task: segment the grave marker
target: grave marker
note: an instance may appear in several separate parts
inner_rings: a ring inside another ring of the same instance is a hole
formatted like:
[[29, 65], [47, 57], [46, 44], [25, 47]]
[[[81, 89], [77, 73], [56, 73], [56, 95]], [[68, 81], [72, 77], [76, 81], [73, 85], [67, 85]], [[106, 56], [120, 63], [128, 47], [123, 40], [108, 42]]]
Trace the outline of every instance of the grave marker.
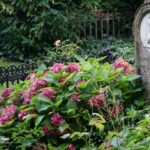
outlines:
[[144, 4], [140, 6], [140, 7], [137, 11], [135, 17], [133, 28], [134, 35], [136, 48], [136, 62], [138, 70], [138, 73], [141, 74], [143, 83], [144, 83], [147, 93], [147, 100], [150, 101], [150, 0], [145, 0]]

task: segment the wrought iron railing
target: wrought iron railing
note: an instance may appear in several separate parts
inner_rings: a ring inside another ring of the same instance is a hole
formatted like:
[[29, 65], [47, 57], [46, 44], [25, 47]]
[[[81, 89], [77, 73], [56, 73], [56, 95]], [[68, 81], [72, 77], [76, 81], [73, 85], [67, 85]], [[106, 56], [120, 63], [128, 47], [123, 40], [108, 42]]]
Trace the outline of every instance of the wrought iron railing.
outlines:
[[[7, 67], [0, 67], [0, 84], [4, 86], [8, 87], [12, 84], [19, 83], [21, 81], [25, 80], [28, 74], [32, 72], [37, 71], [38, 67], [39, 66], [35, 63], [31, 63], [29, 64], [22, 64], [18, 66], [16, 66], [12, 65], [6, 68]], [[112, 63], [115, 58], [112, 54], [108, 48], [108, 46], [106, 42], [105, 41], [102, 49], [102, 52], [98, 54], [95, 56], [90, 56], [92, 57], [96, 57], [98, 58], [103, 56], [107, 56], [103, 61], [102, 63], [107, 62]], [[45, 66], [48, 67], [52, 66], [55, 63], [63, 63], [61, 62], [66, 63], [62, 60], [64, 59], [59, 59], [61, 60], [57, 60], [57, 62], [51, 62], [53, 61], [47, 62], [49, 61], [44, 62]], [[77, 60], [74, 61], [77, 62]]]

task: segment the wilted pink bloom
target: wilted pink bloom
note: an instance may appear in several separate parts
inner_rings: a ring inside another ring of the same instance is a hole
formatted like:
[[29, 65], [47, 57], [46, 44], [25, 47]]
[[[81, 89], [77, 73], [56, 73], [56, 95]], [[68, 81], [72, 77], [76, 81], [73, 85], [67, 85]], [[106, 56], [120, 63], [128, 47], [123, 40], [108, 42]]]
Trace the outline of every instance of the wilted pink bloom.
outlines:
[[50, 99], [54, 99], [56, 96], [56, 91], [52, 89], [46, 88], [45, 87], [42, 91], [41, 96], [42, 96], [46, 97]]
[[78, 86], [81, 84], [87, 82], [84, 80], [79, 80], [79, 81], [75, 83], [75, 89], [74, 87], [75, 91], [77, 91]]
[[17, 110], [17, 106], [13, 105], [9, 105], [11, 106], [6, 106], [6, 107], [2, 109], [2, 114], [5, 115], [9, 116], [13, 116]]
[[28, 111], [21, 111], [18, 115], [18, 117], [20, 120], [24, 119], [22, 118], [26, 116], [30, 113]]
[[69, 64], [67, 68], [67, 72], [71, 73], [75, 72], [79, 72], [80, 70], [80, 68], [78, 64], [72, 63], [73, 64]]
[[135, 69], [127, 62], [121, 58], [117, 59], [114, 63], [113, 66], [115, 69], [117, 68], [121, 68], [124, 70], [122, 71], [126, 73], [135, 74], [136, 73], [136, 69]]
[[65, 65], [64, 64], [60, 64], [56, 63], [51, 67], [50, 71], [54, 73], [59, 73], [63, 68], [64, 70]]
[[121, 111], [123, 110], [123, 105], [121, 104], [116, 104], [114, 108], [110, 109], [110, 111], [109, 112], [111, 117], [113, 117], [117, 116], [120, 112]]
[[89, 101], [88, 101], [90, 106], [95, 107], [101, 107], [105, 105], [105, 98], [103, 94], [99, 94], [97, 95], [96, 95], [89, 99]]
[[43, 74], [43, 76], [48, 76], [48, 75], [47, 71], [44, 71]]
[[36, 114], [37, 113], [36, 110], [22, 110], [18, 115], [18, 119], [22, 120], [23, 118], [29, 114]]
[[60, 47], [61, 43], [61, 40], [56, 40], [54, 44], [57, 48]]
[[67, 150], [76, 150], [75, 146], [73, 144], [69, 144], [67, 148]]
[[41, 141], [39, 141], [33, 149], [34, 150], [47, 150], [47, 147], [45, 143]]
[[29, 79], [33, 82], [36, 78], [36, 73], [31, 73], [25, 78], [28, 79]]
[[110, 141], [106, 142], [106, 144], [105, 148], [107, 149], [112, 147], [112, 143], [113, 142]]
[[64, 123], [65, 122], [62, 117], [59, 113], [57, 113], [51, 117], [51, 124], [55, 126], [58, 126]]
[[66, 79], [66, 77], [62, 77], [64, 78], [60, 78], [58, 81], [58, 83], [63, 83]]
[[0, 102], [1, 102], [5, 99], [3, 97], [0, 97]]
[[49, 136], [55, 133], [55, 130], [50, 130], [49, 131], [48, 126], [43, 126], [42, 128], [44, 133], [45, 133], [46, 136]]
[[10, 119], [9, 116], [5, 115], [1, 114], [3, 115], [0, 115], [0, 125], [2, 125], [10, 121], [11, 121], [11, 117]]
[[81, 94], [75, 93], [71, 95], [71, 100], [77, 103], [80, 102], [81, 102], [80, 95]]
[[15, 89], [11, 88], [7, 88], [2, 92], [1, 96], [6, 98], [6, 97], [10, 96], [10, 95], [13, 91]]

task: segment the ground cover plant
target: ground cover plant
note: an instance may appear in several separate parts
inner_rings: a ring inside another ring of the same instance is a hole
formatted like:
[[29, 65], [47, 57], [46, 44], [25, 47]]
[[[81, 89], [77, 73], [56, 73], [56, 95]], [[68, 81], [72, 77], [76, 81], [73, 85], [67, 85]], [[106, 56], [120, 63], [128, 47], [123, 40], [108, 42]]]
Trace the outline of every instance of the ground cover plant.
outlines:
[[[90, 150], [101, 149], [104, 143], [104, 148], [108, 149], [108, 143], [104, 140], [110, 131], [115, 131], [119, 134], [123, 130], [122, 126], [130, 127], [129, 122], [131, 121], [133, 125], [143, 117], [136, 116], [135, 119], [128, 114], [139, 109], [143, 109], [144, 99], [143, 88], [138, 80], [140, 76], [136, 75], [136, 70], [131, 65], [120, 58], [115, 61], [114, 64], [105, 63], [102, 65], [99, 64], [104, 58], [95, 59], [91, 58], [86, 61], [82, 61], [79, 63], [72, 63], [67, 65], [61, 64], [56, 64], [44, 71], [40, 71], [30, 74], [25, 81], [10, 88], [5, 89], [1, 94], [0, 101], [0, 148], [12, 150], [14, 149], [53, 150], [79, 150], [77, 149], [85, 150], [89, 149]], [[108, 138], [110, 142], [113, 136]], [[109, 147], [113, 148], [113, 144]]]

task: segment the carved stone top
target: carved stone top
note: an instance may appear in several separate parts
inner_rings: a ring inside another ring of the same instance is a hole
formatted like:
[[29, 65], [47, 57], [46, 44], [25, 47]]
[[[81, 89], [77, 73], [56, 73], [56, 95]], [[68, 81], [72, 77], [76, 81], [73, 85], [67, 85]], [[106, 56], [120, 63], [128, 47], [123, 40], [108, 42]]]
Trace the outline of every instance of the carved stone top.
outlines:
[[145, 0], [144, 3], [146, 3], [150, 2], [150, 0]]

